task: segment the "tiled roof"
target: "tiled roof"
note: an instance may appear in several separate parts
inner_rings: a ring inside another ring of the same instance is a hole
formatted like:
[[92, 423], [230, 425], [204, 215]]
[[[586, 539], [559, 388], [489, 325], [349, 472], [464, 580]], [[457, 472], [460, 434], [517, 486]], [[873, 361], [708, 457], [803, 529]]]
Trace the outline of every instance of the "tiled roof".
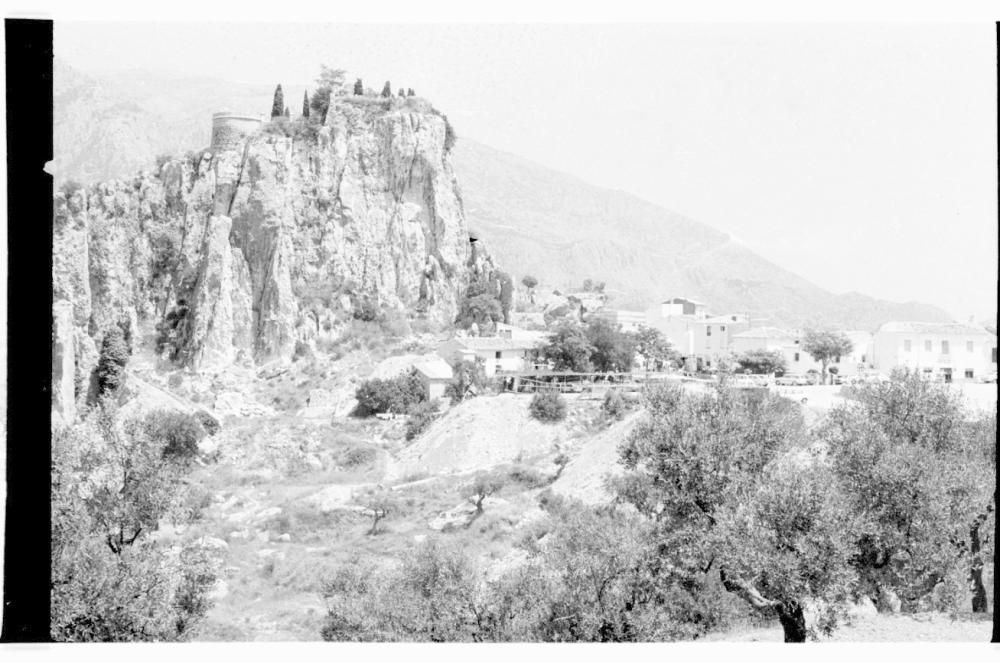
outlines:
[[734, 335], [733, 338], [768, 338], [793, 339], [797, 336], [789, 331], [774, 327], [757, 327]]
[[450, 379], [454, 376], [450, 365], [442, 359], [426, 359], [414, 364], [415, 369], [429, 378], [434, 379]]
[[978, 336], [991, 334], [981, 326], [961, 323], [938, 323], [893, 321], [885, 323], [879, 328], [879, 332], [945, 335]]

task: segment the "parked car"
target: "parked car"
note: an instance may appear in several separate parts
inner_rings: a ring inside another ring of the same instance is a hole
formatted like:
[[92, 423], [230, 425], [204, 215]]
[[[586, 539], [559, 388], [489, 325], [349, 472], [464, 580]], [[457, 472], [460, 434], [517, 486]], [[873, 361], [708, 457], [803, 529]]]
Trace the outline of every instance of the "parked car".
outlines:
[[984, 383], [997, 384], [997, 375], [998, 375], [996, 371], [992, 372], [992, 373], [985, 375], [981, 378], [981, 382]]

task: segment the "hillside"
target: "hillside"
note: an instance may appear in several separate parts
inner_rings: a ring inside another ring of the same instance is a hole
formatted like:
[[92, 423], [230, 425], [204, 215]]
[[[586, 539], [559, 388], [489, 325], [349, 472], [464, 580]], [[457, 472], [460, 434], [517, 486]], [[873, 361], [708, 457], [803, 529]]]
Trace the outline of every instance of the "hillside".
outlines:
[[[722, 232], [622, 192], [608, 190], [461, 137], [452, 155], [469, 226], [484, 237], [498, 263], [518, 277], [531, 273], [549, 287], [565, 287], [588, 278], [605, 281], [618, 306], [644, 307], [663, 297], [681, 294], [708, 302], [715, 311], [746, 311], [775, 325], [834, 324], [848, 328], [871, 329], [890, 319], [945, 321], [950, 317], [937, 307], [916, 303], [893, 303], [854, 293], [835, 295], [760, 257]], [[85, 183], [128, 175], [140, 167], [152, 167], [156, 155], [200, 149], [208, 143], [210, 114], [224, 107], [242, 111], [269, 108], [271, 89], [260, 86], [147, 72], [85, 75], [57, 61], [55, 76], [55, 138], [57, 182], [73, 178]]]

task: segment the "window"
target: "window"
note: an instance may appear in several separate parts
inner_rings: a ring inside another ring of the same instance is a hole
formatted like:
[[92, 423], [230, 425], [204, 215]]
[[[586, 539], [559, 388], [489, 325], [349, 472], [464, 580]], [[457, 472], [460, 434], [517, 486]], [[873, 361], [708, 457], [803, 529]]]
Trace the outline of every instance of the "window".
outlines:
[[726, 327], [723, 325], [721, 326], [720, 327], [720, 332], [724, 332], [726, 331]]
[[903, 348], [905, 352], [910, 352], [912, 349], [912, 344], [911, 340], [904, 340], [903, 344]]
[[997, 348], [993, 347], [991, 351], [992, 357], [992, 363], [997, 363]]
[[945, 355], [950, 354], [950, 348], [949, 341], [943, 340], [941, 343], [941, 354]]
[[972, 341], [967, 341], [966, 345], [966, 349], [968, 353], [973, 353], [974, 351], [974, 342]]
[[964, 372], [964, 376], [966, 379], [970, 379], [974, 378], [974, 370], [970, 369], [966, 369]]
[[834, 363], [838, 363], [839, 364], [841, 360], [841, 357], [839, 356], [835, 356], [835, 358]]
[[706, 326], [706, 336], [711, 336], [712, 334], [710, 325]]
[[924, 349], [927, 353], [932, 351], [932, 341], [927, 339], [924, 343]]
[[498, 360], [502, 358], [502, 351], [496, 351], [495, 354], [495, 358], [498, 359]]
[[800, 356], [798, 352], [794, 353], [794, 360], [795, 362], [799, 362], [800, 358]]

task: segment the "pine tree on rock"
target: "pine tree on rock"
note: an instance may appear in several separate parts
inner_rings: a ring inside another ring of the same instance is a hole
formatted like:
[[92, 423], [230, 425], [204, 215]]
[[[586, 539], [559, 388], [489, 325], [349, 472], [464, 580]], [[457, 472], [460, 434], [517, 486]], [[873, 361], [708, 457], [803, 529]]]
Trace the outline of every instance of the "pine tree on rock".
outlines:
[[382, 98], [388, 98], [392, 96], [391, 85], [390, 81], [386, 81], [381, 94]]
[[364, 96], [364, 88], [363, 83], [361, 78], [357, 78], [354, 85], [353, 94], [357, 96]]
[[280, 116], [283, 114], [284, 104], [283, 93], [281, 85], [278, 84], [274, 93], [271, 114], [271, 118], [275, 118]]
[[309, 101], [308, 91], [305, 91], [303, 96], [302, 117], [308, 118], [310, 114], [310, 110]]

